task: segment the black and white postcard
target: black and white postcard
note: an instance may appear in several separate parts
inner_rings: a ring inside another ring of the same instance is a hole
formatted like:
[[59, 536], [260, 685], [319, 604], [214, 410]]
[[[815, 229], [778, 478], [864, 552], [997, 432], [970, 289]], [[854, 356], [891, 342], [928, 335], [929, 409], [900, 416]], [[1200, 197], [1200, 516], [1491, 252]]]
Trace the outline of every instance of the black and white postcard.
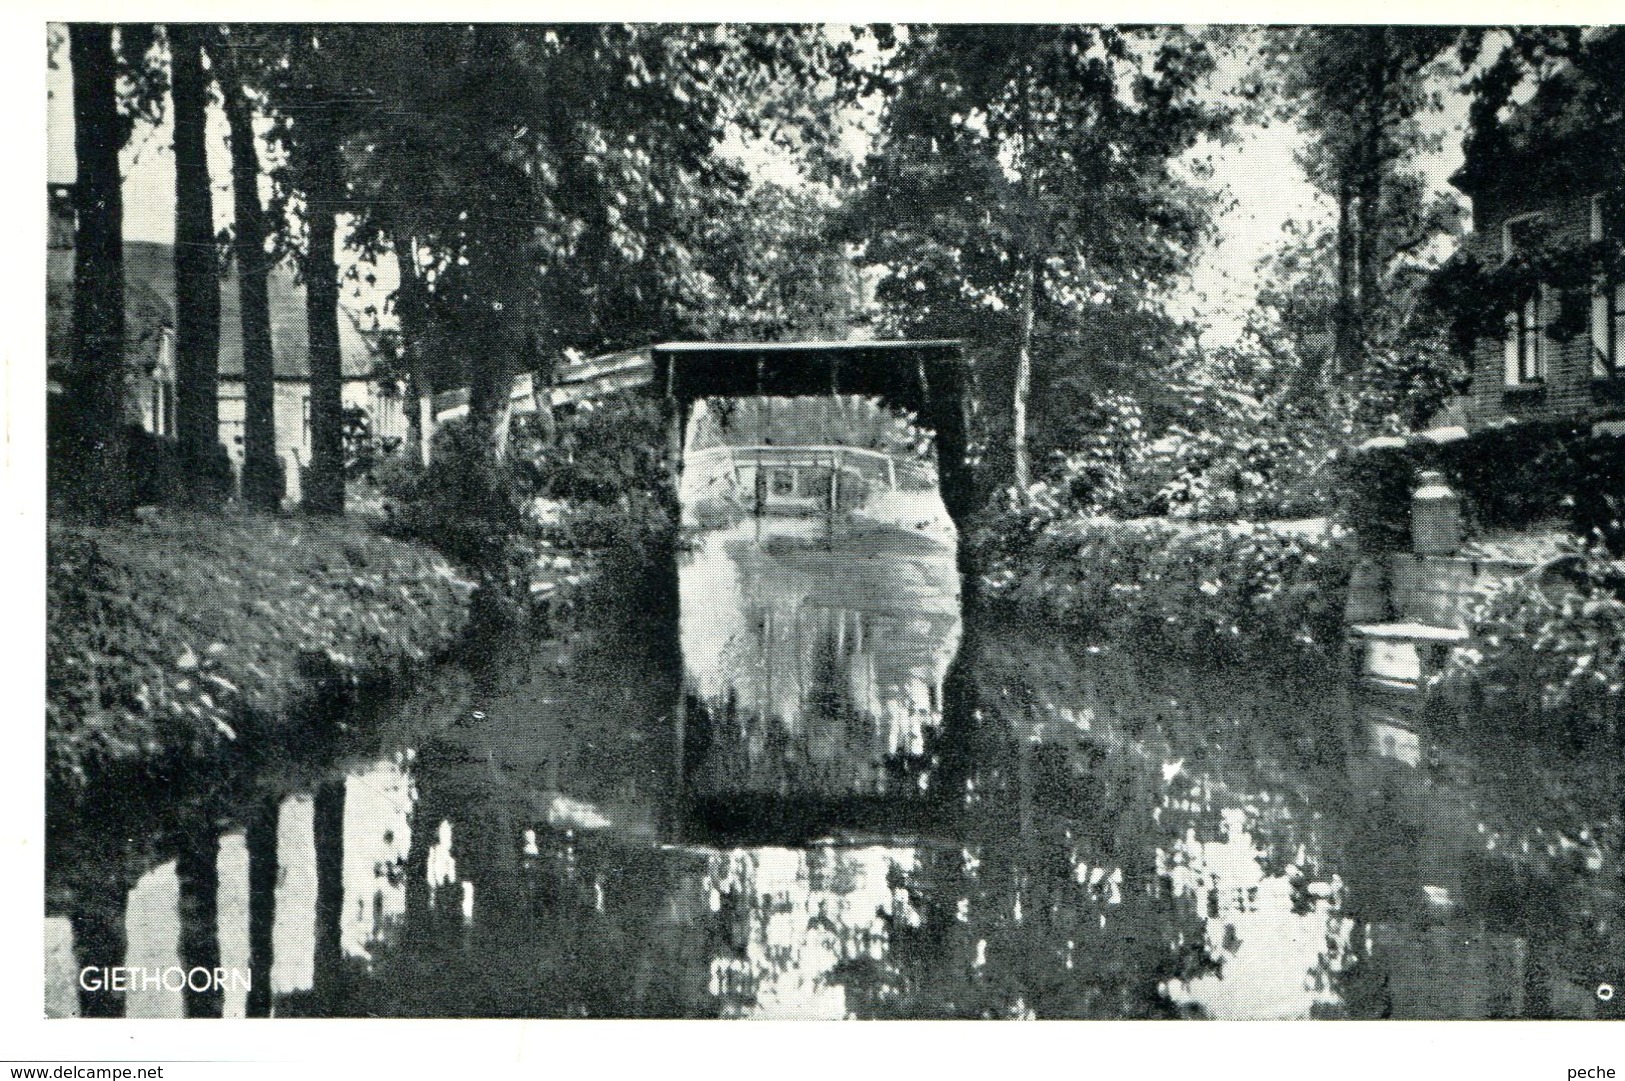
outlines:
[[[1187, 22], [1130, 13], [957, 11], [938, 20], [612, 21], [608, 9], [419, 13], [239, 7], [168, 22], [54, 13], [22, 28], [21, 84], [45, 84], [44, 168], [15, 166], [23, 347], [8, 359], [11, 472], [39, 483], [20, 528], [44, 604], [23, 614], [16, 758], [34, 864], [11, 922], [30, 951], [22, 1018], [52, 1050], [11, 1077], [186, 1077], [187, 1061], [304, 1060], [294, 1042], [393, 1041], [428, 1065], [582, 1070], [657, 1031], [703, 1059], [746, 1030], [745, 1069], [770, 1078], [814, 1069], [806, 1034], [883, 1049], [903, 1028], [568, 1026], [580, 1020], [1292, 1021], [1216, 1029], [1222, 1077], [1295, 1069], [1592, 1080], [1625, 1068], [1605, 1025], [1329, 1027], [1316, 1020], [1609, 1022], [1625, 1012], [1625, 33], [1601, 22], [1476, 22], [1370, 7], [1341, 22]], [[1163, 1073], [1204, 1046], [1188, 1024], [1043, 1026], [1044, 1071]], [[1024, 1045], [989, 1026], [956, 1026], [930, 1070], [993, 1069]], [[1461, 1048], [1454, 1067], [1408, 1058], [1430, 1039]], [[579, 1057], [547, 1058], [556, 1031]]]

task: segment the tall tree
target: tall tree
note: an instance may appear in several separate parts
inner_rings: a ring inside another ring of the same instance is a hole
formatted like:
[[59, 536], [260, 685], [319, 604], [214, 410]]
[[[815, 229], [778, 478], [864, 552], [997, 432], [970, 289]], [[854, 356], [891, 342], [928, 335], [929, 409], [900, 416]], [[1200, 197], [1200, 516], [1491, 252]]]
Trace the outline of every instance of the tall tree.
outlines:
[[72, 74], [77, 176], [72, 361], [65, 394], [70, 408], [67, 479], [73, 507], [94, 521], [106, 522], [128, 511], [130, 498], [124, 430], [124, 315], [123, 212], [119, 152], [124, 139], [117, 94], [118, 68], [110, 25], [79, 23], [68, 28]]
[[850, 43], [836, 42], [818, 27], [480, 26], [398, 28], [360, 44], [351, 57], [382, 100], [348, 145], [360, 191], [355, 242], [417, 252], [396, 306], [460, 354], [457, 378], [471, 389], [471, 419], [500, 454], [511, 378], [569, 346], [587, 350], [629, 344], [698, 324], [720, 286], [704, 255], [713, 211], [747, 186], [745, 171], [718, 150], [733, 130], [795, 145], [809, 161], [831, 146], [832, 111], [808, 105], [849, 91]]
[[867, 257], [889, 269], [879, 296], [904, 330], [1002, 337], [1010, 388], [1005, 410], [1011, 477], [1023, 493], [1029, 481], [1029, 399], [1035, 365], [1050, 366], [1055, 386], [1079, 369], [1151, 357], [1169, 329], [1160, 304], [1161, 292], [1184, 268], [1208, 221], [1206, 201], [1182, 176], [1175, 161], [1202, 138], [1221, 133], [1226, 117], [1194, 93], [1213, 63], [1201, 40], [1181, 31], [1128, 31], [1107, 27], [911, 27], [889, 66], [890, 99], [884, 112], [880, 147], [867, 164], [871, 186], [854, 204], [852, 235], [867, 242]]
[[[1387, 181], [1382, 214], [1358, 230], [1339, 224], [1290, 221], [1282, 246], [1259, 261], [1257, 303], [1249, 319], [1250, 344], [1284, 383], [1282, 394], [1319, 416], [1329, 413], [1371, 427], [1412, 426], [1428, 419], [1444, 401], [1460, 374], [1442, 321], [1426, 299], [1427, 284], [1466, 222], [1454, 200], [1429, 191], [1421, 175], [1408, 171]], [[1359, 237], [1358, 244], [1373, 255], [1369, 272], [1375, 280], [1362, 288], [1350, 280], [1355, 264], [1343, 249]], [[1369, 297], [1371, 304], [1360, 306], [1358, 324], [1349, 320], [1349, 296]]]
[[336, 24], [261, 27], [255, 31], [264, 106], [272, 121], [270, 136], [280, 147], [287, 164], [274, 170], [272, 221], [277, 227], [277, 248], [296, 257], [305, 289], [311, 456], [301, 489], [303, 506], [317, 513], [342, 514], [345, 507], [343, 369], [340, 328], [339, 214], [351, 211], [351, 173], [346, 167], [346, 145], [375, 103], [371, 66], [382, 62], [404, 62], [393, 42], [402, 30]]
[[237, 265], [245, 402], [243, 496], [248, 505], [274, 511], [280, 503], [283, 486], [275, 439], [275, 378], [269, 302], [269, 274], [275, 259], [267, 252], [267, 229], [260, 194], [261, 169], [254, 122], [256, 108], [251, 78], [253, 48], [247, 28], [235, 27], [213, 34], [208, 43], [208, 53], [217, 79], [229, 129], [234, 213], [233, 254]]
[[194, 24], [171, 24], [168, 28], [172, 65], [176, 180], [175, 263], [177, 434], [192, 499], [207, 501], [224, 493], [212, 489], [220, 480], [214, 472], [219, 460], [218, 364], [220, 329], [219, 273], [206, 142], [209, 80], [204, 68], [201, 28]]
[[336, 261], [337, 216], [344, 182], [340, 154], [338, 121], [320, 91], [315, 91], [299, 111], [295, 136], [296, 166], [303, 190], [306, 243], [303, 262], [309, 361], [311, 460], [303, 493], [303, 506], [316, 513], [343, 514], [345, 504], [341, 341], [339, 327], [339, 274]]
[[[1428, 197], [1414, 166], [1418, 155], [1439, 140], [1424, 134], [1419, 118], [1439, 106], [1439, 90], [1449, 75], [1447, 61], [1462, 32], [1438, 27], [1300, 27], [1267, 33], [1263, 51], [1282, 115], [1303, 127], [1309, 143], [1299, 158], [1307, 176], [1336, 206], [1332, 367], [1333, 383], [1359, 373], [1382, 324], [1389, 319], [1387, 288], [1395, 262], [1453, 228], [1453, 204], [1448, 198]], [[1423, 236], [1412, 227], [1421, 222]]]

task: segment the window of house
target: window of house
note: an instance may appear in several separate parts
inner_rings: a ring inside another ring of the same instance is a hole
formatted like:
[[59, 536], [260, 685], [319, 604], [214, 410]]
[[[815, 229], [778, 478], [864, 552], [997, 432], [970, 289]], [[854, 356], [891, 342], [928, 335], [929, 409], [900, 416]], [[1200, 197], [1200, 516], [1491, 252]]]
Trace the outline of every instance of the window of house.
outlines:
[[795, 495], [796, 483], [795, 471], [778, 469], [772, 471], [770, 475], [771, 494], [777, 497], [789, 497]]
[[1540, 290], [1508, 316], [1508, 334], [1506, 344], [1506, 364], [1505, 380], [1508, 386], [1538, 383], [1546, 377], [1547, 352], [1542, 314], [1544, 290]]
[[[1625, 282], [1605, 275], [1599, 278], [1593, 290], [1591, 306], [1591, 373], [1594, 378], [1611, 378], [1625, 376]], [[1611, 207], [1605, 196], [1598, 194], [1591, 199], [1590, 239], [1595, 242], [1619, 233], [1619, 215], [1616, 207]]]
[[[1508, 314], [1505, 348], [1505, 383], [1509, 386], [1539, 383], [1546, 378], [1549, 347], [1546, 340], [1544, 316], [1546, 295], [1542, 286], [1514, 311]], [[1539, 245], [1543, 220], [1539, 214], [1529, 214], [1506, 220], [1502, 229], [1503, 258], [1509, 259], [1519, 252], [1529, 251]]]

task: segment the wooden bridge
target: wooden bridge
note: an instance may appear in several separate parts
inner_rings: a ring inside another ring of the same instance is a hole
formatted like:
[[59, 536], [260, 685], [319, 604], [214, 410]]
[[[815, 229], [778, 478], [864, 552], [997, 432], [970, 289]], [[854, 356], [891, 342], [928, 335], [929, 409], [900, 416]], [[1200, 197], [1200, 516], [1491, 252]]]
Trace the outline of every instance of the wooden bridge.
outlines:
[[[865, 340], [861, 341], [745, 343], [669, 342], [564, 362], [556, 369], [549, 387], [525, 373], [515, 378], [509, 401], [513, 416], [568, 407], [620, 393], [658, 394], [665, 406], [668, 448], [679, 484], [685, 456], [694, 454], [682, 444], [694, 402], [708, 398], [866, 396], [905, 413], [934, 433], [937, 459], [936, 480], [945, 507], [956, 526], [962, 526], [975, 506], [974, 474], [967, 457], [969, 407], [967, 365], [958, 340]], [[469, 392], [465, 386], [438, 394], [426, 409], [425, 432], [468, 412]], [[852, 447], [841, 468], [857, 461]]]
[[[659, 395], [666, 406], [668, 446], [679, 471], [683, 466], [683, 437], [694, 402], [702, 399], [762, 396], [803, 397], [848, 394], [876, 397], [886, 406], [912, 414], [935, 434], [939, 483], [944, 503], [957, 524], [973, 510], [974, 478], [966, 456], [968, 433], [968, 381], [961, 343], [956, 340], [742, 343], [670, 342], [573, 361], [559, 368], [548, 397], [556, 408], [612, 394], [642, 389]], [[845, 448], [851, 462], [854, 448]]]

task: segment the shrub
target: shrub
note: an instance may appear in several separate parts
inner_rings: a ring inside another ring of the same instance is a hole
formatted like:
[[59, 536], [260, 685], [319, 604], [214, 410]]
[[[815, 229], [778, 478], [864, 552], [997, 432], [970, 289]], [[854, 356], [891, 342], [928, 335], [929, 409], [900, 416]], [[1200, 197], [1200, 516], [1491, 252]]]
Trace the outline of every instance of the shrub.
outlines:
[[1342, 533], [1309, 536], [1283, 532], [1264, 524], [1196, 525], [1156, 520], [1124, 521], [1095, 518], [1071, 518], [1050, 523], [1035, 532], [1022, 549], [1014, 554], [987, 550], [992, 533], [980, 537], [991, 563], [983, 581], [989, 595], [1033, 615], [1077, 627], [1094, 639], [1129, 639], [1192, 659], [1252, 658], [1266, 663], [1330, 660], [1341, 643], [1343, 602], [1354, 556]]
[[644, 397], [619, 397], [596, 403], [588, 402], [557, 421], [551, 441], [522, 429], [516, 435], [509, 454], [527, 475], [529, 487], [537, 495], [574, 504], [586, 503], [613, 504], [624, 495], [636, 493], [651, 494], [669, 489], [665, 431], [659, 404]]
[[350, 406], [343, 411], [343, 431], [344, 474], [347, 480], [363, 480], [376, 483], [375, 471], [381, 464], [397, 454], [401, 449], [403, 442], [399, 437], [374, 436], [370, 416], [362, 406]]
[[664, 424], [659, 404], [647, 398], [627, 396], [587, 404], [558, 420], [551, 441], [522, 432], [514, 442], [512, 455], [533, 497], [562, 503], [562, 513], [540, 533], [547, 542], [569, 550], [602, 553], [636, 581], [671, 556], [679, 517], [667, 458]]
[[139, 425], [127, 425], [129, 472], [134, 506], [173, 505], [181, 498], [183, 480], [179, 453], [175, 441], [155, 435]]
[[1613, 560], [1602, 546], [1575, 541], [1556, 574], [1517, 578], [1477, 603], [1469, 616], [1474, 646], [1456, 652], [1441, 678], [1446, 685], [1468, 683], [1483, 689], [1500, 707], [1495, 714], [1512, 717], [1525, 726], [1544, 726], [1556, 719], [1567, 725], [1569, 736], [1581, 747], [1600, 734], [1617, 743], [1621, 734], [1621, 716], [1625, 709], [1625, 566]]
[[241, 482], [244, 498], [253, 505], [279, 506], [286, 494], [286, 470], [281, 458], [274, 456], [269, 459], [245, 460]]
[[1243, 395], [1208, 388], [1188, 392], [1191, 411], [1183, 422], [1170, 425], [1154, 440], [1147, 430], [1139, 404], [1130, 396], [1108, 392], [1093, 399], [1077, 429], [1083, 433], [1076, 448], [1053, 453], [1041, 480], [1062, 504], [1079, 512], [1123, 518], [1159, 515], [1202, 521], [1304, 517], [1325, 513], [1333, 480], [1324, 467], [1346, 433], [1343, 427], [1280, 402], [1261, 402]]
[[353, 521], [167, 511], [149, 520], [99, 528], [53, 524], [48, 528], [46, 690], [48, 764], [52, 781], [75, 787], [109, 765], [170, 755], [186, 761], [210, 754], [244, 735], [245, 725], [287, 722], [289, 707], [313, 691], [305, 677], [315, 659], [327, 673], [351, 680], [395, 672], [400, 664], [425, 660], [451, 644], [464, 622], [468, 590], [441, 558], [423, 549], [377, 536]]
[[[614, 400], [560, 418], [550, 440], [523, 423], [515, 425], [505, 459], [496, 461], [467, 420], [452, 421], [436, 431], [428, 467], [419, 467], [396, 454], [374, 469], [374, 481], [394, 504], [388, 528], [393, 534], [429, 542], [476, 574], [491, 589], [482, 591], [480, 612], [490, 614], [504, 608], [517, 617], [540, 560], [558, 549], [614, 564], [627, 589], [638, 590], [666, 566], [674, 546], [677, 517], [664, 455], [663, 429], [657, 404], [641, 398]], [[540, 500], [562, 504], [559, 514], [543, 518], [532, 510]]]
[[183, 476], [189, 481], [188, 498], [197, 506], [218, 507], [233, 495], [236, 485], [236, 473], [225, 446], [217, 442], [208, 445], [201, 453], [190, 459], [183, 450], [180, 455]]
[[397, 504], [411, 497], [415, 486], [420, 481], [425, 469], [423, 463], [414, 455], [398, 449], [382, 458], [372, 470], [371, 483], [381, 495]]
[[236, 486], [235, 472], [227, 449], [219, 443], [212, 444], [198, 459], [189, 458], [174, 439], [155, 435], [138, 424], [130, 424], [126, 429], [129, 472], [133, 506], [172, 506], [187, 502], [203, 506], [218, 506], [230, 497]]
[[530, 496], [527, 474], [511, 460], [497, 461], [484, 444], [482, 434], [464, 418], [442, 424], [433, 437], [430, 464], [422, 469], [401, 468], [394, 481], [401, 501], [388, 527], [394, 535], [429, 543], [479, 576], [482, 581], [518, 593], [528, 586], [528, 568], [535, 555], [533, 528], [525, 512]]
[[1342, 520], [1356, 531], [1363, 546], [1380, 552], [1408, 548], [1410, 501], [1417, 474], [1424, 469], [1440, 470], [1463, 499], [1465, 524], [1470, 532], [1492, 529], [1522, 529], [1553, 518], [1564, 519], [1572, 531], [1581, 536], [1599, 535], [1617, 553], [1625, 541], [1625, 438], [1592, 434], [1588, 426], [1565, 422], [1533, 422], [1477, 432], [1467, 438], [1440, 445], [1424, 442], [1349, 452], [1341, 455], [1335, 468], [1343, 489]]

